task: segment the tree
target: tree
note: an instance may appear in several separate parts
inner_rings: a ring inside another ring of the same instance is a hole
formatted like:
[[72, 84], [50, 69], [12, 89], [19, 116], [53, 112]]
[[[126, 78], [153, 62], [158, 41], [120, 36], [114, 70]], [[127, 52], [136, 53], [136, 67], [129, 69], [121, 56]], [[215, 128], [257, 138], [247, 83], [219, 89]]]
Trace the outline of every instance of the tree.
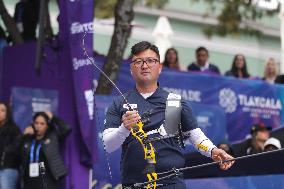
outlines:
[[[134, 10], [133, 12], [134, 0], [118, 0], [115, 9], [115, 27], [106, 61], [103, 68], [104, 72], [109, 76], [112, 81], [116, 81], [118, 73], [123, 56], [131, 31], [131, 22], [134, 17]], [[101, 74], [96, 92], [100, 94], [108, 94], [112, 91], [112, 86], [108, 80]]]
[[[115, 8], [114, 15], [115, 19], [114, 32], [112, 38], [111, 43], [106, 60], [104, 64], [103, 70], [106, 74], [112, 81], [116, 81], [125, 49], [127, 45], [128, 39], [130, 35], [132, 27], [131, 28], [131, 23], [134, 17], [134, 13], [133, 8], [135, 1], [133, 0], [99, 0], [95, 2], [95, 15], [101, 18], [113, 17], [112, 9], [115, 2]], [[107, 79], [101, 74], [99, 79], [98, 86], [95, 93], [102, 94], [110, 94], [113, 87]], [[149, 0], [145, 2], [149, 6], [154, 6], [161, 7], [163, 3], [167, 3], [167, 0]]]
[[[103, 68], [104, 72], [109, 76], [111, 80], [115, 82], [117, 78], [120, 65], [127, 44], [128, 38], [131, 32], [131, 21], [133, 20], [134, 12], [133, 13], [134, 0], [95, 0], [95, 16], [101, 18], [108, 18], [113, 16], [113, 8], [115, 5], [115, 13], [114, 11], [115, 21], [114, 32], [112, 38], [106, 61]], [[272, 11], [260, 9], [254, 4], [256, 0], [191, 0], [194, 2], [203, 1], [209, 5], [212, 11], [216, 11], [215, 3], [223, 3], [223, 6], [217, 17], [218, 25], [205, 28], [204, 33], [209, 37], [216, 34], [221, 36], [230, 35], [239, 35], [241, 32], [254, 35], [260, 35], [260, 32], [250, 26], [250, 22], [260, 19], [265, 15], [273, 15], [277, 11]], [[101, 74], [96, 92], [99, 94], [109, 94], [113, 87], [105, 77]], [[168, 0], [143, 0], [144, 4], [150, 7], [163, 8], [166, 3], [168, 3]], [[134, 2], [139, 2], [138, 0]]]
[[[261, 35], [261, 32], [254, 28], [251, 24], [251, 22], [259, 20], [264, 16], [271, 16], [278, 12], [279, 12], [279, 8], [275, 10], [271, 10], [267, 9], [265, 10], [260, 8], [256, 5], [257, 1], [253, 0], [218, 0], [220, 1], [212, 0], [202, 0], [209, 5], [211, 11], [207, 12], [205, 16], [212, 12], [216, 11], [216, 2], [220, 4], [221, 1], [223, 5], [221, 10], [217, 14], [218, 25], [214, 26], [209, 26], [204, 29], [204, 33], [209, 37], [213, 35], [218, 35], [222, 36], [231, 35], [238, 35], [241, 33], [252, 35], [257, 35], [257, 36]], [[201, 0], [194, 0], [193, 0], [195, 3]]]
[[[20, 44], [24, 42], [23, 38], [13, 18], [8, 12], [3, 1], [4, 0], [0, 0], [0, 15], [8, 32], [8, 33], [11, 38], [13, 44]], [[53, 35], [52, 26], [51, 28], [50, 17], [49, 13], [48, 4], [49, 0], [48, 0], [45, 6], [45, 8], [47, 12], [47, 14], [45, 22], [45, 31], [46, 37], [49, 37]]]
[[14, 20], [9, 14], [3, 2], [3, 0], [0, 0], [0, 14], [3, 21], [6, 27], [8, 32], [11, 37], [12, 41], [14, 44], [18, 44], [23, 43], [23, 39], [18, 29]]

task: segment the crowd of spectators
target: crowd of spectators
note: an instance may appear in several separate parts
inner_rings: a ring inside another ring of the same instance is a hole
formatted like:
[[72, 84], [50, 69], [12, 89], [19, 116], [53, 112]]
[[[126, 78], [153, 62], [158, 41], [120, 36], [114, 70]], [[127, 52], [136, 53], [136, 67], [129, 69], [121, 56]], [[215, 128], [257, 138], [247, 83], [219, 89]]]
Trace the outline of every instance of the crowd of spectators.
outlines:
[[62, 120], [50, 112], [38, 112], [34, 114], [31, 125], [26, 127], [22, 133], [20, 129], [13, 120], [9, 105], [3, 102], [0, 102], [0, 189], [17, 189], [21, 188], [26, 189], [59, 189], [63, 187], [60, 184], [63, 177], [67, 174], [67, 170], [61, 157], [60, 150], [60, 144], [63, 140], [71, 131], [69, 126]]
[[[240, 79], [257, 79], [265, 81], [268, 83], [273, 84], [275, 83], [282, 84], [284, 83], [284, 75], [279, 75], [279, 71], [277, 63], [275, 59], [270, 57], [266, 61], [264, 69], [264, 73], [262, 77], [255, 77], [251, 76], [247, 67], [247, 63], [245, 55], [241, 54], [236, 54], [232, 61], [231, 68], [224, 73], [224, 76], [232, 77]], [[209, 60], [209, 52], [207, 48], [200, 46], [195, 51], [195, 60], [187, 66], [187, 71], [192, 72], [199, 72], [206, 73], [214, 75], [221, 75], [220, 69]], [[169, 48], [166, 52], [165, 56], [165, 60], [163, 63], [164, 67], [170, 69], [181, 71], [186, 71], [183, 67], [183, 65], [179, 62], [178, 51], [174, 48]]]
[[[270, 137], [270, 132], [273, 127], [266, 126], [262, 123], [252, 125], [250, 133], [250, 138], [246, 140], [242, 143], [242, 146], [235, 154], [233, 149], [230, 144], [226, 143], [220, 143], [217, 147], [222, 149], [231, 155], [242, 156], [273, 150], [281, 148], [281, 142], [276, 138]], [[258, 78], [252, 76], [249, 72], [247, 67], [247, 63], [245, 55], [241, 54], [236, 54], [232, 61], [231, 68], [224, 73], [224, 76], [233, 77], [239, 79], [255, 79], [262, 80], [270, 84], [284, 84], [284, 75], [279, 75], [278, 65], [275, 59], [271, 57], [267, 59], [265, 63], [263, 76]], [[219, 68], [215, 65], [209, 61], [209, 52], [207, 48], [200, 46], [195, 51], [195, 60], [187, 66], [187, 71], [192, 72], [198, 72], [208, 74], [217, 75], [221, 75]], [[165, 68], [174, 70], [185, 71], [179, 61], [178, 53], [175, 48], [169, 48], [166, 52], [165, 56], [165, 60], [163, 63]]]
[[263, 123], [259, 123], [251, 126], [250, 131], [248, 138], [238, 143], [234, 147], [234, 148], [228, 143], [221, 143], [217, 145], [217, 147], [222, 149], [228, 153], [234, 156], [243, 156], [255, 154], [263, 152], [281, 149], [282, 147], [281, 143], [279, 139], [275, 137], [271, 137], [271, 135], [272, 127], [264, 124]]

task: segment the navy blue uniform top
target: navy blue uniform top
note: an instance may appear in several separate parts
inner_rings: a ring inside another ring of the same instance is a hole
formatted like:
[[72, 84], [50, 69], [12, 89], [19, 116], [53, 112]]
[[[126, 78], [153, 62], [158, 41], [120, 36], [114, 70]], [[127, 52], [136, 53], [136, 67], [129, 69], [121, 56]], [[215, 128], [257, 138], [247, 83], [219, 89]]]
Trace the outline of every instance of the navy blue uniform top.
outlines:
[[[201, 71], [200, 67], [195, 63], [192, 63], [187, 67], [188, 71]], [[220, 74], [219, 68], [216, 66], [210, 63], [209, 62], [209, 66], [208, 71], [214, 72], [215, 73]]]
[[[146, 175], [142, 173], [146, 165], [146, 161], [144, 159], [144, 154], [143, 149], [139, 141], [130, 134], [125, 140], [122, 145], [121, 163], [120, 161], [122, 184], [129, 184], [146, 181]], [[146, 99], [135, 89], [125, 94], [126, 98], [130, 104], [138, 104], [136, 109], [141, 116], [146, 111], [153, 110], [149, 117], [151, 121], [143, 126], [143, 130], [146, 132], [159, 128], [164, 123], [165, 115], [166, 101], [169, 93], [159, 87], [151, 96]], [[176, 139], [171, 138], [153, 142], [152, 143], [155, 149], [156, 159], [156, 172], [168, 171], [174, 167], [177, 168], [184, 167], [185, 163], [185, 159], [183, 155]], [[117, 97], [113, 102], [108, 109], [106, 116], [105, 129], [112, 128], [118, 128], [122, 123], [122, 115], [128, 110], [122, 106], [125, 103], [122, 97]], [[197, 122], [193, 114], [188, 101], [181, 100], [182, 107], [181, 120], [183, 132], [197, 128]], [[149, 135], [149, 138], [160, 136], [157, 132], [156, 134]]]

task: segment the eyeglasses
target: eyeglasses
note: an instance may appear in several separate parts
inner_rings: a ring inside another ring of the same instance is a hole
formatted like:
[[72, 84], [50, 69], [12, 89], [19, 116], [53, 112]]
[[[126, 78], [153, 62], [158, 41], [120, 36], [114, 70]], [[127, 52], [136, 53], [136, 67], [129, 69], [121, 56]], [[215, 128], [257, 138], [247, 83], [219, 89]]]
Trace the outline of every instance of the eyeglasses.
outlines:
[[135, 67], [139, 68], [143, 66], [144, 62], [145, 62], [148, 67], [150, 68], [154, 66], [157, 62], [158, 62], [160, 61], [156, 58], [148, 57], [149, 58], [141, 59], [143, 58], [138, 58], [132, 61], [132, 63], [133, 63]]

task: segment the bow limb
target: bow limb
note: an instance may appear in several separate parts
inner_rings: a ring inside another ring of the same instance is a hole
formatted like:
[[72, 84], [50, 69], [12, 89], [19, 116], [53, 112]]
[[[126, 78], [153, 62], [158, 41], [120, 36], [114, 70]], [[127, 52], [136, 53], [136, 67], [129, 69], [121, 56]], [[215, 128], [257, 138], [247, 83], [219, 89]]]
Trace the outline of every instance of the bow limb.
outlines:
[[157, 174], [155, 171], [155, 166], [156, 162], [155, 151], [153, 145], [150, 143], [146, 143], [146, 142], [148, 138], [147, 132], [146, 134], [143, 129], [143, 125], [142, 121], [139, 121], [131, 130], [131, 134], [139, 141], [143, 148], [144, 154], [144, 158], [147, 162], [147, 165], [144, 171], [145, 172], [149, 183], [147, 185], [147, 189], [156, 189], [156, 186]]

